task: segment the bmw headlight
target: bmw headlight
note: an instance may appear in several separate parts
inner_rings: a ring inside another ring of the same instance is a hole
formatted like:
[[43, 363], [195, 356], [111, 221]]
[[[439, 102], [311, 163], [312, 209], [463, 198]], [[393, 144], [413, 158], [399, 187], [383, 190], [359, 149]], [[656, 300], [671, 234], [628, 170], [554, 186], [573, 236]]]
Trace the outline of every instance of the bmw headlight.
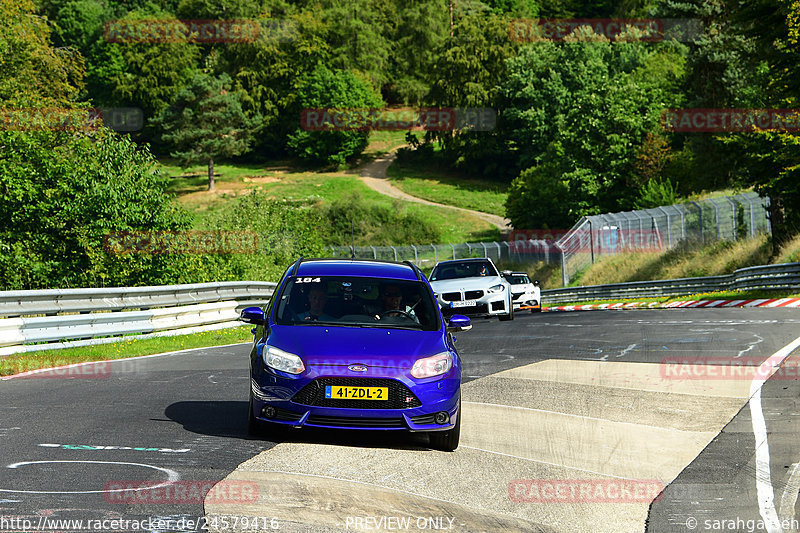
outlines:
[[264, 363], [270, 368], [291, 374], [301, 374], [305, 369], [304, 364], [299, 356], [292, 354], [271, 346], [266, 346], [263, 355]]
[[444, 374], [448, 372], [452, 368], [453, 362], [453, 358], [451, 352], [443, 352], [433, 356], [417, 360], [413, 366], [410, 374], [415, 378], [426, 378]]
[[500, 284], [498, 284], [488, 288], [488, 293], [497, 293], [501, 292], [505, 289], [504, 285]]

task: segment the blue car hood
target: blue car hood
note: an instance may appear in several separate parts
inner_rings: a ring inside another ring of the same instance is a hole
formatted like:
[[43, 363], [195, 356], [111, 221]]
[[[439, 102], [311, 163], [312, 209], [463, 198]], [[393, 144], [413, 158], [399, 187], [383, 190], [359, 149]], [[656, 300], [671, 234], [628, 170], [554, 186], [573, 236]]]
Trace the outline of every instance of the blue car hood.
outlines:
[[321, 326], [273, 326], [269, 339], [269, 345], [300, 356], [307, 365], [335, 366], [355, 364], [410, 369], [417, 359], [437, 354], [448, 350], [443, 331], [427, 331], [391, 329]]

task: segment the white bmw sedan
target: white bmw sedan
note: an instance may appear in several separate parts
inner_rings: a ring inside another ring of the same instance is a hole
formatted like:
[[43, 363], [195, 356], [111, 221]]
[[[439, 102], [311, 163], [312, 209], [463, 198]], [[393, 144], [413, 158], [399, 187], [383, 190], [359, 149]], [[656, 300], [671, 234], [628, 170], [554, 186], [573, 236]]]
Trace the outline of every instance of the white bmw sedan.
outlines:
[[511, 288], [510, 284], [501, 276], [490, 258], [476, 258], [445, 261], [437, 263], [430, 276], [430, 284], [445, 315], [456, 313], [477, 316], [498, 316], [500, 320], [513, 320], [514, 316]]

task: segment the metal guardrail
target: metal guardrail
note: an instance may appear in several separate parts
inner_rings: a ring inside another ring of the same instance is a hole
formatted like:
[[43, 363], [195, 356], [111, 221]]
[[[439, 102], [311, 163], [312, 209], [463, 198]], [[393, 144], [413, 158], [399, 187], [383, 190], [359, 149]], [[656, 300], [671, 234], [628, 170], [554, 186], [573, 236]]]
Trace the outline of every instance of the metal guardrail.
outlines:
[[118, 341], [122, 335], [141, 334], [139, 338], [240, 326], [238, 311], [250, 305], [262, 305], [271, 298], [277, 284], [270, 282], [252, 282], [242, 281], [164, 286], [62, 289], [0, 292], [0, 316], [8, 317], [0, 319], [0, 356], [15, 353], [105, 343]]
[[[166, 286], [0, 292], [0, 316], [9, 317], [0, 319], [0, 356], [14, 353], [113, 342], [118, 341], [123, 334], [140, 334], [137, 338], [184, 333], [238, 326], [238, 310], [249, 305], [263, 305], [272, 295], [277, 283], [243, 281]], [[673, 296], [725, 290], [780, 289], [800, 289], [800, 262], [739, 269], [730, 275], [615, 284], [544, 290], [542, 294], [543, 304], [643, 297]]]
[[675, 296], [729, 290], [778, 289], [800, 289], [800, 263], [787, 263], [781, 264], [751, 267], [740, 269], [729, 275], [687, 278], [668, 280], [634, 282], [545, 290], [541, 291], [544, 305], [572, 302], [669, 296]]
[[276, 285], [272, 282], [238, 281], [159, 286], [61, 289], [9, 291], [0, 291], [0, 317], [11, 317], [31, 315], [53, 315], [58, 313], [79, 312], [116, 311], [137, 309], [144, 310], [153, 308], [224, 301], [258, 300], [269, 299]]

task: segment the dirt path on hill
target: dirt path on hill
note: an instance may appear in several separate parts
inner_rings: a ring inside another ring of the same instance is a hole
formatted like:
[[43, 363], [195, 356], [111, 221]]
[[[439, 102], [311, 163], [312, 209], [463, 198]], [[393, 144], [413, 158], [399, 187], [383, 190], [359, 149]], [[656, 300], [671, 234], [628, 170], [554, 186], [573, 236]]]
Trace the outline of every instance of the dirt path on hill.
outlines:
[[361, 181], [372, 189], [384, 195], [407, 201], [456, 210], [472, 214], [493, 225], [502, 231], [507, 231], [510, 227], [510, 220], [497, 215], [433, 202], [407, 194], [392, 184], [387, 177], [387, 170], [397, 156], [396, 151], [392, 151], [365, 165], [361, 170]]

